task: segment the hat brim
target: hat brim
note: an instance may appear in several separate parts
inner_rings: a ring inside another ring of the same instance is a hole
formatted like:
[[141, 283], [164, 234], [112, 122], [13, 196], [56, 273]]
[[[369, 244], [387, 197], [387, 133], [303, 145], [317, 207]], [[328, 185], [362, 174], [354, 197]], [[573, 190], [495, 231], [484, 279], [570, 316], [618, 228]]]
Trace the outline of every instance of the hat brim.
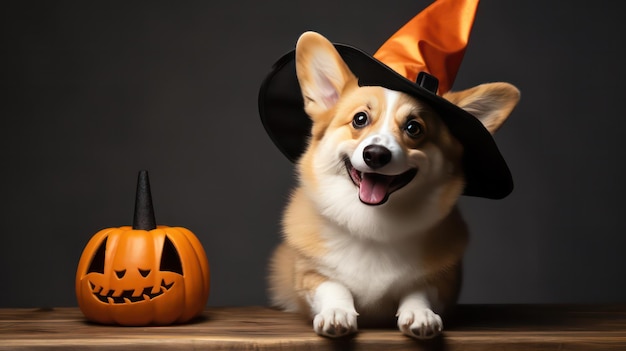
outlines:
[[[513, 191], [513, 182], [511, 173], [492, 136], [480, 121], [469, 113], [441, 97], [410, 81], [370, 55], [356, 48], [341, 44], [333, 44], [357, 79], [360, 86], [379, 86], [408, 94], [425, 102], [435, 109], [452, 134], [464, 146], [463, 165], [466, 184], [463, 195], [497, 199], [504, 198]], [[276, 62], [260, 88], [258, 104], [260, 116], [266, 131], [279, 150], [292, 162], [296, 162], [306, 149], [312, 122], [305, 112], [303, 99], [296, 74], [295, 50], [286, 54]]]

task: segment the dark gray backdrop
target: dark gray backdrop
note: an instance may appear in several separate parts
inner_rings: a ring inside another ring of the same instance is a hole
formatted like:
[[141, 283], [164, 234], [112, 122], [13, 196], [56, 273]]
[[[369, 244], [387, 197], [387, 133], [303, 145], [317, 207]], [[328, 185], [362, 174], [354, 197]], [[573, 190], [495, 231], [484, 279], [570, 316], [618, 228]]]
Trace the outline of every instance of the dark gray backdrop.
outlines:
[[[317, 30], [331, 39], [374, 52], [393, 32], [430, 2], [411, 0], [385, 1], [296, 1], [268, 0], [264, 1], [127, 1], [23, 1], [4, 4], [1, 16], [1, 133], [0, 307], [74, 306], [74, 271], [85, 243], [99, 229], [131, 224], [137, 170], [149, 169], [158, 223], [189, 227], [203, 242], [211, 265], [212, 290], [208, 305], [265, 304], [265, 264], [278, 239], [280, 213], [293, 181], [292, 166], [272, 145], [258, 120], [256, 92], [274, 60], [292, 48], [301, 31]], [[504, 201], [462, 198], [462, 206], [473, 232], [467, 257], [462, 303], [626, 302], [624, 194], [624, 95], [624, 25], [619, 1], [485, 1], [480, 4], [470, 44], [454, 88], [463, 89], [488, 81], [509, 81], [522, 90], [521, 103], [496, 138], [514, 174], [517, 190]]]

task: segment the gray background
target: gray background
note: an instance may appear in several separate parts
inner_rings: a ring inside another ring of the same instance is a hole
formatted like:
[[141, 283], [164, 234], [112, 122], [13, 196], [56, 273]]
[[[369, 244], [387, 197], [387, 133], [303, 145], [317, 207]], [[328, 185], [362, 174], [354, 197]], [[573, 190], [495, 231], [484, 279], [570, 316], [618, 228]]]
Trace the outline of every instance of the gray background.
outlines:
[[[257, 89], [275, 59], [292, 48], [302, 31], [317, 30], [331, 39], [373, 52], [397, 29], [430, 2], [426, 1], [249, 0], [228, 2], [210, 1], [28, 1], [4, 3], [0, 23], [2, 119], [0, 190], [0, 307], [75, 306], [74, 277], [77, 262], [87, 240], [101, 228], [131, 224], [137, 170], [149, 169], [158, 223], [190, 228], [203, 242], [211, 265], [212, 287], [209, 306], [265, 304], [265, 265], [278, 240], [280, 213], [293, 182], [292, 165], [278, 152], [264, 132], [257, 113]], [[516, 191], [503, 201], [463, 198], [461, 204], [473, 233], [466, 259], [465, 283], [461, 303], [626, 302], [624, 194], [624, 95], [624, 27], [620, 1], [508, 1], [486, 0], [480, 4], [471, 40], [454, 88], [463, 89], [488, 81], [509, 81], [522, 90], [522, 102], [495, 138], [515, 177]]]

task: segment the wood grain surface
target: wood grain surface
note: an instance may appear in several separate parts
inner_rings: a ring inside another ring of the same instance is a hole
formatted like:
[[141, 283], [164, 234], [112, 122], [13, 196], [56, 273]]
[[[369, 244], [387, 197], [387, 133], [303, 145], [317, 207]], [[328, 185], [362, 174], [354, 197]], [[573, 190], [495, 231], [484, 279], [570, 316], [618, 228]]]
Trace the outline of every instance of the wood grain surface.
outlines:
[[444, 336], [428, 342], [418, 342], [402, 335], [394, 328], [362, 329], [353, 337], [337, 340], [320, 337], [314, 334], [309, 322], [296, 315], [262, 307], [208, 308], [201, 317], [188, 324], [169, 326], [133, 327], [104, 326], [87, 322], [77, 308], [32, 309], [0, 309], [0, 350], [50, 349], [67, 350], [99, 350], [108, 349], [131, 350], [357, 350], [442, 350], [446, 351], [465, 350], [469, 351], [522, 350], [626, 350], [626, 305], [460, 305], [454, 318], [447, 321]]

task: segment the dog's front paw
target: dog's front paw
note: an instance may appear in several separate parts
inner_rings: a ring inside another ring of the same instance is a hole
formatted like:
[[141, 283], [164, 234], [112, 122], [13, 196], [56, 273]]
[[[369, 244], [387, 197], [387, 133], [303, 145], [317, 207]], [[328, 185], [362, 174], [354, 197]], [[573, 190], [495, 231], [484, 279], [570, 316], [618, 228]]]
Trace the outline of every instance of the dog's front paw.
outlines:
[[405, 335], [420, 339], [429, 339], [435, 337], [441, 333], [443, 328], [443, 325], [441, 317], [428, 308], [422, 309], [401, 311], [398, 316], [398, 327]]
[[313, 323], [314, 331], [318, 334], [324, 336], [336, 338], [351, 334], [357, 331], [357, 324], [356, 320], [358, 314], [353, 310], [349, 310], [342, 308], [327, 308], [324, 309], [314, 317]]

